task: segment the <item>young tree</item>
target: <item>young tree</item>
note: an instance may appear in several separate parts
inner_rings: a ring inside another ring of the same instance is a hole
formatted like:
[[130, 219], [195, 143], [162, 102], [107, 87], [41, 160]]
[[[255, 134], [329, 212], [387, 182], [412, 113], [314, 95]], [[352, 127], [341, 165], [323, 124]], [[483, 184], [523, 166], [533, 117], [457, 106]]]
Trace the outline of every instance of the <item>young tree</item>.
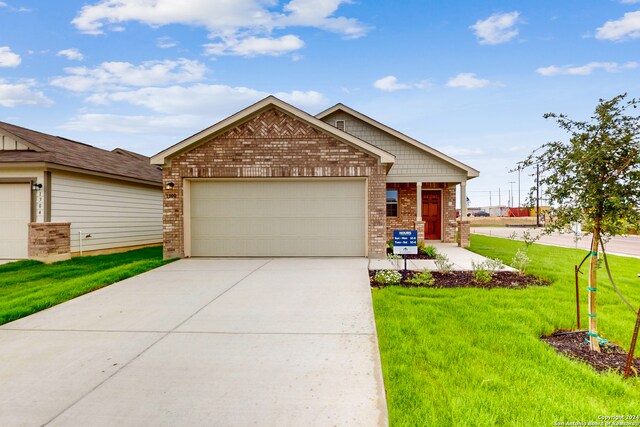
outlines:
[[560, 141], [546, 143], [532, 153], [521, 164], [522, 168], [538, 164], [543, 173], [540, 181], [545, 187], [551, 210], [552, 221], [547, 221], [545, 227], [547, 231], [560, 230], [574, 222], [580, 221], [590, 223], [593, 229], [590, 257], [588, 295], [590, 348], [595, 351], [600, 351], [597, 330], [596, 305], [598, 245], [604, 245], [603, 237], [622, 234], [624, 224], [639, 224], [640, 192], [640, 116], [630, 114], [640, 102], [635, 99], [627, 100], [625, 93], [610, 100], [600, 100], [590, 121], [575, 121], [562, 114], [549, 113], [543, 117], [555, 120], [570, 136], [568, 142]]

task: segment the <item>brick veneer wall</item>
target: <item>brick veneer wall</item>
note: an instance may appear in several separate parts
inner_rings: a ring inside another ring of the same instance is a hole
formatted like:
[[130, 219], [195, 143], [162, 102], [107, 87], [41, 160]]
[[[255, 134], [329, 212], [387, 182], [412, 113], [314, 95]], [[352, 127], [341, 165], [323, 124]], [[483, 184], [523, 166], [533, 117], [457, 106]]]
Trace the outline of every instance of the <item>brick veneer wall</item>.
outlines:
[[[386, 167], [375, 158], [316, 129], [276, 108], [272, 108], [262, 112], [222, 134], [176, 157], [163, 169], [164, 205], [163, 217], [164, 251], [165, 258], [184, 257], [183, 178], [251, 178], [360, 177], [368, 177], [368, 248], [370, 257], [383, 257], [386, 252], [385, 234], [386, 220]], [[174, 182], [172, 190], [166, 190], [167, 182]]]
[[456, 242], [456, 231], [457, 227], [456, 216], [456, 184], [443, 184], [443, 222], [444, 226], [443, 235], [443, 242], [448, 243], [452, 243]]
[[468, 248], [470, 245], [470, 220], [460, 220], [458, 223], [458, 246], [465, 248]]
[[63, 223], [29, 223], [29, 237], [28, 254], [29, 258], [47, 262], [55, 262], [71, 258], [70, 247], [70, 223], [67, 222]]
[[[386, 187], [387, 190], [398, 190], [398, 217], [387, 217], [386, 220], [387, 224], [386, 231], [387, 240], [393, 240], [393, 229], [415, 229], [415, 225], [417, 217], [417, 196], [416, 183], [388, 183]], [[424, 228], [422, 234], [424, 237]]]
[[[388, 183], [386, 189], [398, 189], [399, 193], [398, 213], [398, 217], [387, 217], [387, 230], [386, 235], [388, 240], [393, 239], [393, 229], [414, 229], [418, 230], [420, 239], [424, 237], [424, 222], [416, 220], [417, 214], [417, 203], [416, 183]], [[456, 183], [422, 183], [422, 190], [442, 189], [442, 208], [443, 220], [442, 241], [448, 243], [452, 243], [456, 241], [457, 222], [456, 221]]]

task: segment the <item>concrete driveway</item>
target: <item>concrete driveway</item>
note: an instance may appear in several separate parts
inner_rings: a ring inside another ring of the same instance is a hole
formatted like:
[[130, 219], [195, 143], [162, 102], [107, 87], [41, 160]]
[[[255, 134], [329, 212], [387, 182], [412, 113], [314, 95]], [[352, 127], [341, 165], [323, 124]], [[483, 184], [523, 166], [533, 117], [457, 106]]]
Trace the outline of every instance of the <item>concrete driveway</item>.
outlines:
[[387, 425], [387, 413], [367, 271], [367, 259], [337, 258], [329, 259], [196, 259], [182, 260], [110, 286], [55, 307], [0, 327], [0, 426], [35, 425], [70, 426], [243, 426], [332, 425], [366, 426]]

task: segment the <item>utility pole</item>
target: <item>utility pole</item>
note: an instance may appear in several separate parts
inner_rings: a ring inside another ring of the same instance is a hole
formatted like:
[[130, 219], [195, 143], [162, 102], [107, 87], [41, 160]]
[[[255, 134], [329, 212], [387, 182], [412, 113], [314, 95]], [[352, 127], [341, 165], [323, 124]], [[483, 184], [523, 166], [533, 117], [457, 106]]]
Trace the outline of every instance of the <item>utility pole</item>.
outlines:
[[511, 184], [510, 197], [510, 206], [508, 207], [513, 207], [514, 203], [513, 192], [513, 183], [514, 185], [515, 181], [509, 181], [510, 186]]
[[536, 223], [537, 227], [540, 227], [540, 219], [539, 198], [539, 164], [537, 164], [536, 167]]
[[498, 204], [500, 208], [501, 205], [501, 190], [502, 189], [498, 188], [499, 203]]
[[520, 198], [521, 192], [521, 169], [522, 169], [520, 165], [518, 167], [518, 207], [520, 210], [521, 206], [521, 196]]

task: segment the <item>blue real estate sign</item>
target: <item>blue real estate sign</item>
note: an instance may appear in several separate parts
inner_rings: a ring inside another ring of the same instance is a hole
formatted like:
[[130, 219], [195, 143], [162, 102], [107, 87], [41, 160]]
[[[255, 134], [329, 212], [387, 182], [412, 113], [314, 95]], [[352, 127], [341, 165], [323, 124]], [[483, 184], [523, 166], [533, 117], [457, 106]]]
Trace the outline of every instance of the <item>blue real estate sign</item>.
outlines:
[[393, 233], [394, 242], [393, 253], [402, 255], [403, 254], [417, 254], [417, 230], [394, 230]]

